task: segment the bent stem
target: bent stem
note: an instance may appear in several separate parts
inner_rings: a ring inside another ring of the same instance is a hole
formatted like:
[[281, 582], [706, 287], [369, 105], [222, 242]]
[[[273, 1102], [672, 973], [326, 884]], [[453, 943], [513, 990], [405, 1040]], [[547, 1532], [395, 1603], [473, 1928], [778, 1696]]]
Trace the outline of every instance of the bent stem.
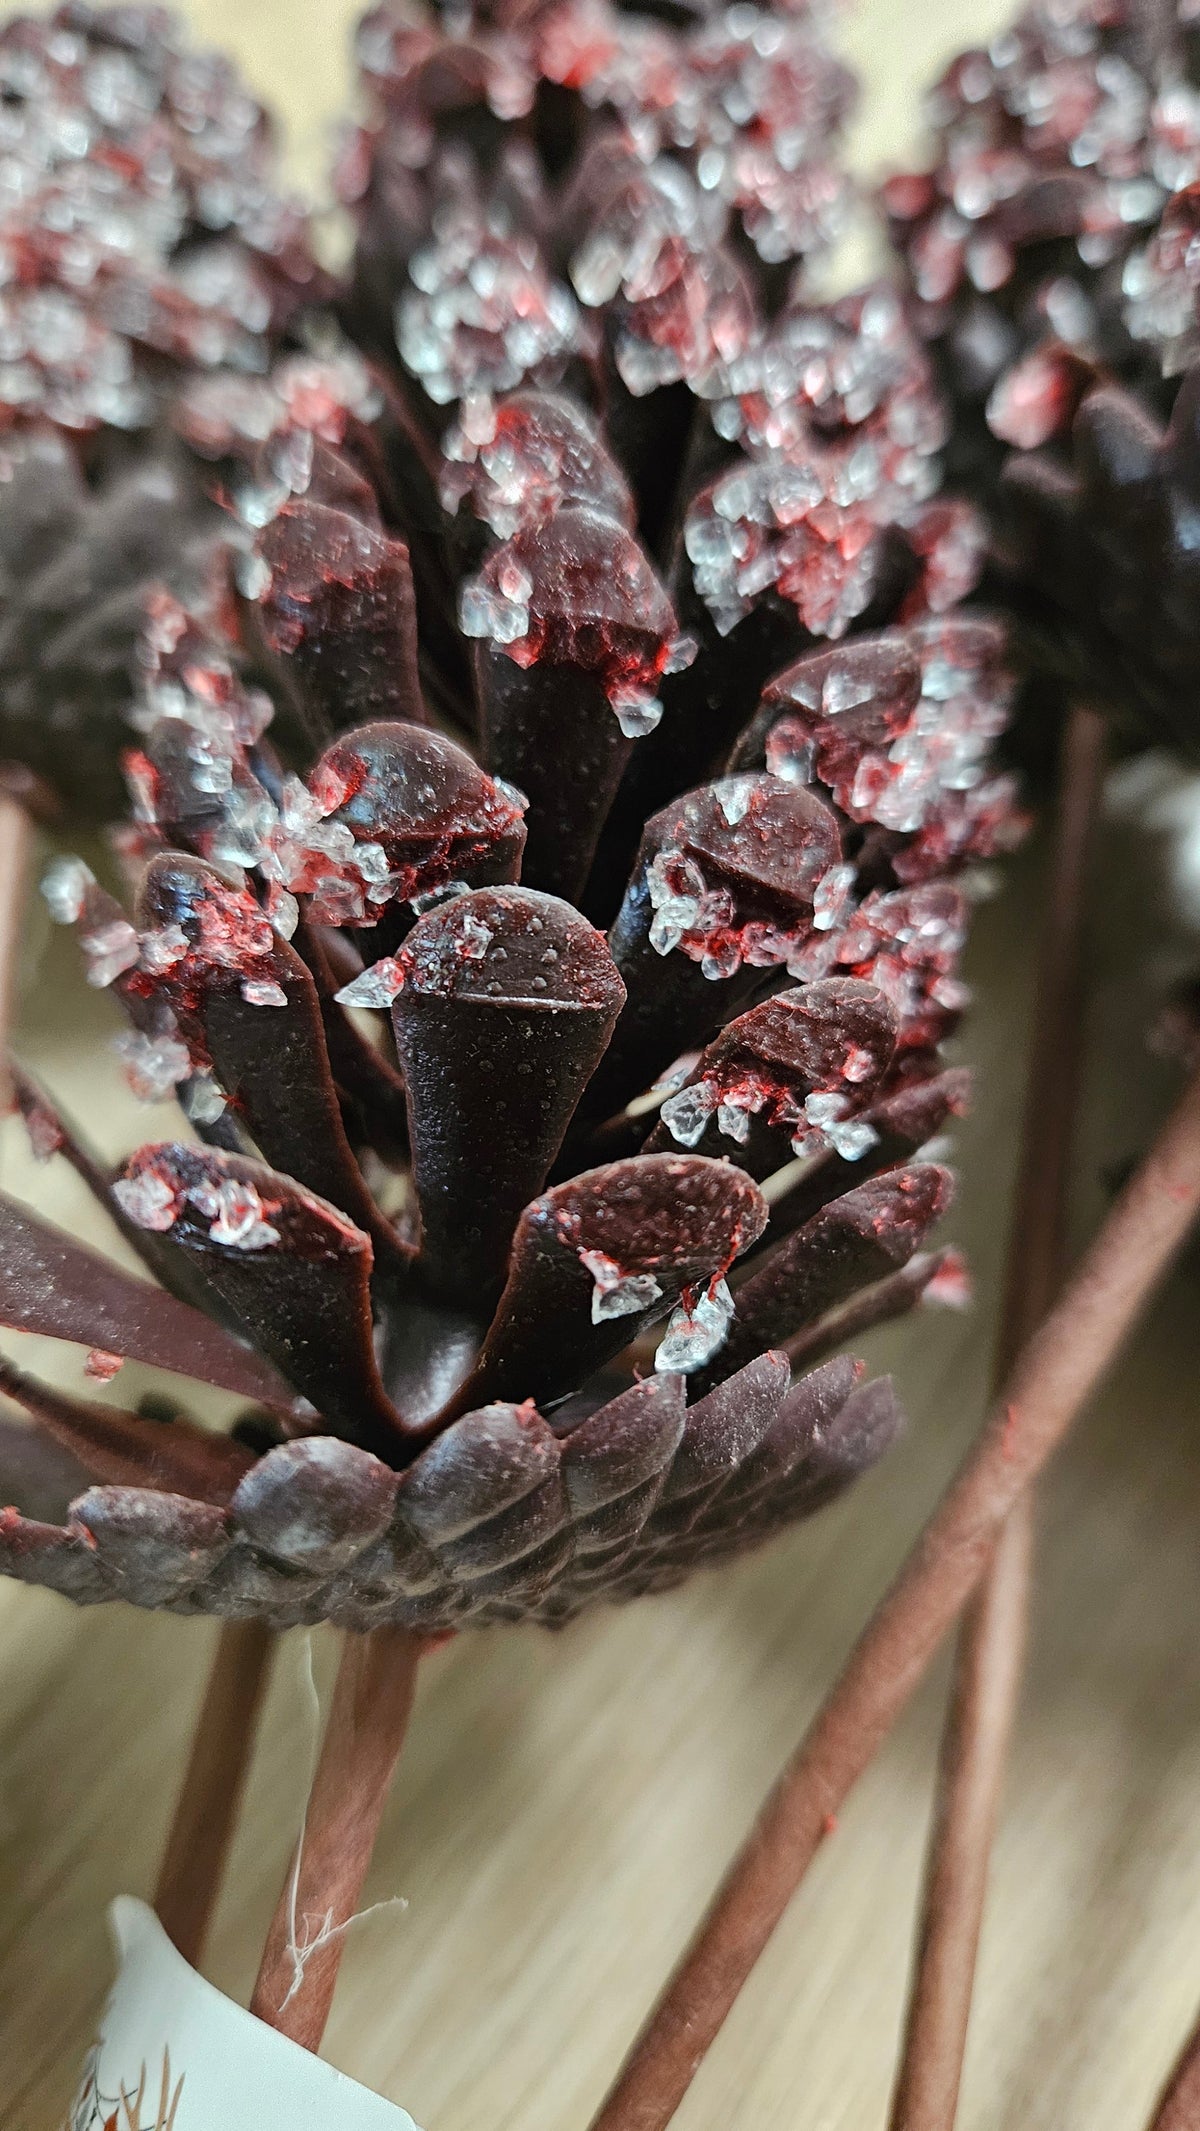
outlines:
[[[1026, 1496], [1013, 1511], [961, 1629], [939, 1764], [937, 1792], [904, 2045], [892, 2106], [891, 2131], [952, 2131], [957, 2107], [991, 1850], [1020, 1684], [1032, 1562], [1033, 1504]], [[1061, 1282], [1071, 1145], [1078, 1098], [1082, 1018], [1082, 943], [1089, 850], [1103, 780], [1104, 726], [1099, 712], [1077, 703], [1068, 714], [1061, 748], [1059, 798], [1031, 1040], [1019, 1167], [997, 1352], [999, 1379], [1045, 1315]]]
[[330, 2010], [348, 1925], [355, 1915], [390, 1784], [407, 1729], [422, 1642], [401, 1626], [346, 1636], [321, 1751], [299, 1843], [269, 1931], [250, 2008], [262, 2020], [313, 2053], [319, 2048]]
[[984, 1579], [961, 1626], [939, 1759], [936, 1799], [923, 1891], [903, 2050], [893, 2097], [889, 2131], [950, 2131], [956, 2117], [991, 1852], [1020, 1687], [1027, 1626], [1034, 1534], [1033, 1501], [1025, 1496], [1007, 1518]]
[[221, 1628], [160, 1870], [153, 1906], [164, 1929], [185, 1960], [195, 1968], [201, 1963], [254, 1746], [257, 1723], [275, 1644], [274, 1634], [256, 1620], [226, 1622]]
[[664, 2131], [852, 1787], [883, 1743], [924, 1676], [944, 1635], [986, 1570], [1005, 1520], [1060, 1442], [1115, 1358], [1200, 1213], [1200, 1080], [1195, 1075], [1138, 1169], [1119, 1196], [1053, 1310], [1023, 1349], [971, 1450], [852, 1652], [821, 1711], [781, 1776], [594, 2124], [593, 2131]]

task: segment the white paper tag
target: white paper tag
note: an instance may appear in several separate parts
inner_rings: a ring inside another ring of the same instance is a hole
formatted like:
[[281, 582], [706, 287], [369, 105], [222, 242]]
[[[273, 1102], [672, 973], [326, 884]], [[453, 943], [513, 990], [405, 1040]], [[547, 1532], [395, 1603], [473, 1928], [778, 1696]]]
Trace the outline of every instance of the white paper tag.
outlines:
[[321, 2125], [321, 2131], [418, 2131], [408, 2114], [307, 2052], [222, 1995], [183, 1961], [149, 1907], [134, 1898], [118, 1897], [108, 1912], [120, 1959], [119, 1971], [65, 2131], [105, 2131], [114, 2123], [123, 2131], [295, 2131], [298, 2125]]

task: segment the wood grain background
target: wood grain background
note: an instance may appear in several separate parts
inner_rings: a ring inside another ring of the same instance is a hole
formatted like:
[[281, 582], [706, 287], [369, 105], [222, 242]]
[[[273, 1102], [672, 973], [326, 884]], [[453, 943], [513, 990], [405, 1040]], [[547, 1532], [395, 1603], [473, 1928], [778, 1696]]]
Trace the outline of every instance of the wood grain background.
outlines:
[[[958, 1137], [963, 1196], [950, 1226], [972, 1255], [979, 1297], [970, 1315], [930, 1314], [871, 1339], [872, 1363], [896, 1371], [913, 1421], [907, 1439], [850, 1502], [762, 1556], [673, 1596], [587, 1619], [559, 1637], [519, 1631], [470, 1637], [430, 1662], [365, 1898], [405, 1900], [352, 1933], [325, 2053], [410, 2110], [427, 2131], [580, 2131], [767, 1787], [982, 1413], [1021, 1082], [1021, 1049], [1043, 858], [1035, 839], [978, 918], [968, 970], [979, 996], [959, 1051], [977, 1068], [978, 1103]], [[961, 2119], [964, 2131], [1136, 2131], [1200, 1996], [1200, 1426], [1197, 1396], [1199, 1259], [1182, 1271], [1044, 1490], [1031, 1664], [995, 1873]], [[115, 1892], [150, 1890], [213, 1631], [116, 1607], [80, 1614], [51, 1595], [0, 1588], [0, 2122], [6, 2131], [54, 2131], [110, 1977], [103, 1908]], [[868, 2131], [885, 2121], [944, 1674], [939, 1673], [849, 1807], [679, 2116], [680, 2131]], [[1187, 832], [1197, 793], [1151, 767], [1122, 775], [1104, 832], [1091, 943], [1090, 1066], [1074, 1219], [1083, 1234], [1169, 1095], [1172, 1076], [1144, 1047], [1153, 984], [1179, 957], [1179, 916], [1164, 907], [1166, 853], [1199, 902]], [[246, 1995], [301, 1811], [314, 1728], [301, 1642], [283, 1644], [208, 1969], [218, 1985]], [[256, 86], [282, 103], [298, 168], [319, 169], [326, 121], [345, 96], [348, 0], [194, 0], [197, 28], [237, 50]], [[20, 1048], [72, 1109], [100, 1119], [107, 1152], [171, 1130], [168, 1112], [134, 1112], [104, 1046], [112, 1011], [77, 983], [72, 948], [32, 920]], [[844, 39], [872, 80], [855, 136], [859, 162], [874, 167], [916, 137], [915, 93], [946, 51], [1002, 20], [1002, 7], [864, 0]], [[70, 1178], [33, 1167], [14, 1130], [2, 1140], [5, 1182], [69, 1226], [89, 1222]], [[329, 1685], [332, 1643], [319, 1633], [312, 1646], [318, 1681]], [[80, 1354], [54, 1355], [64, 1381], [79, 1383]], [[39, 1342], [13, 1340], [40, 1366]]]

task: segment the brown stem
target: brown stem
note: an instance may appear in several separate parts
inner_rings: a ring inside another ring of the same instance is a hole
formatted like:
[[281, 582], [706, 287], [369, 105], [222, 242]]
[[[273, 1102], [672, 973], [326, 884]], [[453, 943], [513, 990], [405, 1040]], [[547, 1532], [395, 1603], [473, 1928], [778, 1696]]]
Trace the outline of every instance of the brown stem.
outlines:
[[941, 1640], [982, 1575], [1007, 1516], [1051, 1455], [1106, 1372], [1200, 1213], [1200, 1078], [1197, 1073], [1116, 1203], [1049, 1316], [1023, 1349], [972, 1449], [861, 1637], [810, 1730], [782, 1774], [595, 2123], [592, 2131], [663, 2131], [853, 1785], [877, 1752], [926, 1672]]
[[314, 2053], [319, 2047], [332, 2001], [345, 1938], [345, 1928], [356, 1912], [392, 1775], [401, 1750], [411, 1708], [421, 1644], [406, 1628], [384, 1627], [363, 1635], [347, 1634], [300, 1844], [279, 1900], [266, 1943], [251, 2004], [256, 2016]]
[[1200, 2131], [1200, 2025], [1189, 2038], [1170, 2076], [1153, 2118], [1149, 2131]]
[[274, 1634], [254, 1620], [222, 1625], [161, 1866], [154, 1905], [160, 1921], [179, 1952], [194, 1968], [200, 1964], [222, 1879], [254, 1743], [258, 1715], [274, 1648]]
[[9, 1038], [14, 1013], [21, 924], [28, 882], [33, 834], [32, 823], [25, 809], [9, 794], [0, 792], [0, 1112], [9, 1109], [12, 1100], [8, 1063]]
[[[939, 1765], [938, 1787], [905, 2039], [892, 2107], [891, 2131], [953, 2131], [991, 1851], [1019, 1688], [1028, 1606], [1033, 1530], [1032, 1501], [1024, 1497], [1006, 1525], [983, 1583], [963, 1620]], [[1105, 728], [1099, 712], [1076, 704], [1067, 718], [1061, 752], [1059, 801], [1029, 1058], [1022, 1142], [997, 1353], [998, 1379], [1048, 1311], [1061, 1280], [1071, 1143], [1078, 1096], [1082, 1015], [1082, 942], [1089, 849], [1102, 784]]]
[[1017, 1504], [1003, 1528], [984, 1581], [969, 1608], [960, 1633], [939, 1762], [937, 1796], [922, 1899], [916, 1966], [911, 1986], [904, 2047], [892, 2104], [890, 2131], [947, 2131], [954, 2125], [971, 2008], [977, 1950], [986, 1896], [989, 1861], [1019, 1690], [1026, 1632], [1033, 1545], [1033, 1502], [1028, 1495]]

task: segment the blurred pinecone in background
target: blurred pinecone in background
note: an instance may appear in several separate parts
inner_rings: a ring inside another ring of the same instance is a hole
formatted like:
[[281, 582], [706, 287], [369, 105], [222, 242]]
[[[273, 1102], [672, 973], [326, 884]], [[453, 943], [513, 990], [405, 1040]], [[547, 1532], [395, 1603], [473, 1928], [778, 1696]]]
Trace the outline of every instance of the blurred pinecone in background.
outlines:
[[957, 58], [931, 97], [940, 156], [931, 172], [893, 178], [884, 193], [916, 305], [956, 415], [952, 461], [992, 500], [997, 589], [1022, 619], [1032, 668], [1086, 691], [1194, 756], [1199, 749], [1200, 574], [1194, 528], [1200, 490], [1196, 230], [1200, 223], [1200, 96], [1193, 9], [1123, 0], [1074, 0], [1074, 5], [1030, 7], [987, 48]]
[[269, 122], [227, 59], [191, 48], [179, 23], [158, 7], [64, 5], [46, 18], [10, 17], [0, 29], [0, 757], [32, 767], [76, 816], [110, 819], [121, 807], [119, 756], [146, 587], [165, 580], [197, 610], [224, 597], [221, 555], [229, 529], [170, 430], [170, 408], [183, 378], [210, 368], [260, 374], [325, 285], [312, 256], [305, 212], [281, 190]]
[[[882, 1452], [897, 1423], [891, 1390], [830, 1353], [861, 1328], [962, 1281], [953, 1259], [921, 1247], [949, 1198], [948, 1172], [916, 1157], [966, 1098], [938, 1048], [962, 1009], [963, 870], [1007, 847], [1018, 828], [1012, 784], [990, 765], [1011, 693], [997, 624], [959, 609], [982, 557], [978, 521], [937, 487], [944, 419], [927, 361], [886, 287], [822, 305], [792, 269], [831, 234], [843, 188], [832, 155], [848, 89], [809, 16], [736, 9], [677, 27], [588, 4], [420, 29], [378, 10], [359, 34], [373, 110], [340, 162], [359, 237], [336, 340], [254, 377], [220, 370], [187, 382], [172, 415], [236, 524], [236, 608], [155, 598], [131, 697], [135, 815], [120, 844], [137, 889], [133, 916], [70, 859], [47, 882], [55, 914], [78, 925], [89, 978], [121, 999], [127, 1072], [151, 1100], [177, 1092], [201, 1142], [150, 1145], [97, 1191], [169, 1293], [156, 1298], [10, 1204], [3, 1212], [0, 1318], [27, 1329], [173, 1368], [255, 1401], [260, 1415], [226, 1438], [54, 1394], [6, 1368], [6, 1385], [101, 1483], [57, 1520], [0, 1524], [5, 1567], [79, 1597], [347, 1624], [567, 1617], [592, 1598], [655, 1589], [815, 1508]], [[90, 1166], [73, 1128], [22, 1082], [34, 1145]]]

